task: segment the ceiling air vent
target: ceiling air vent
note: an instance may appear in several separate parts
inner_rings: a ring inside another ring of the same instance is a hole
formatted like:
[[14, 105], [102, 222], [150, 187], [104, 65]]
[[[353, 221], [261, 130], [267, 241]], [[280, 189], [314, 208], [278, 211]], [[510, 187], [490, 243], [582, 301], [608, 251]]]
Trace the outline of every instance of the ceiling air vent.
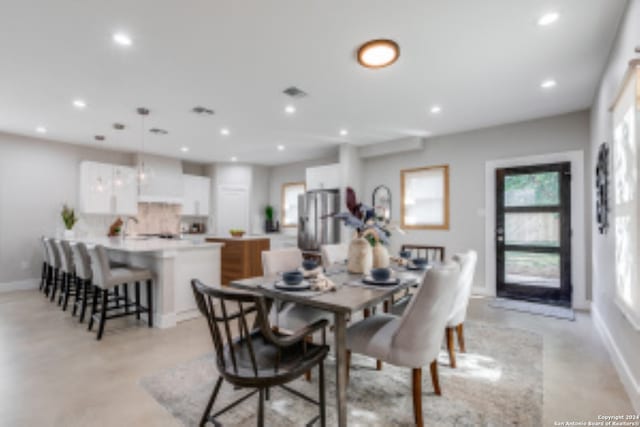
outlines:
[[282, 92], [285, 94], [291, 97], [296, 98], [302, 98], [308, 96], [308, 94], [300, 89], [294, 86], [292, 86], [287, 88]]
[[164, 135], [168, 134], [168, 131], [164, 129], [156, 128], [152, 128], [148, 130], [150, 131], [149, 132], [160, 135]]
[[200, 106], [197, 106], [193, 108], [192, 111], [193, 112], [200, 115], [212, 115], [214, 114], [214, 110], [210, 109]]
[[97, 141], [104, 141], [106, 139], [104, 135], [95, 135], [94, 138]]
[[117, 130], [121, 130], [125, 129], [125, 125], [121, 123], [114, 123], [113, 126], [113, 128]]

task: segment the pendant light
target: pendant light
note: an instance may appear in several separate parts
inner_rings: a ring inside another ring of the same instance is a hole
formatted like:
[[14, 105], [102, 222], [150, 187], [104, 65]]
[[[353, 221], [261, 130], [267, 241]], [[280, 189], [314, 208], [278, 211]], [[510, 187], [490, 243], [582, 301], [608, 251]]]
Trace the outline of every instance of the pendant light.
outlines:
[[144, 185], [148, 184], [152, 174], [150, 169], [145, 164], [144, 156], [145, 152], [145, 119], [150, 114], [150, 110], [144, 107], [138, 107], [137, 112], [141, 118], [141, 156], [140, 160], [138, 164], [137, 174], [137, 178], [140, 185]]

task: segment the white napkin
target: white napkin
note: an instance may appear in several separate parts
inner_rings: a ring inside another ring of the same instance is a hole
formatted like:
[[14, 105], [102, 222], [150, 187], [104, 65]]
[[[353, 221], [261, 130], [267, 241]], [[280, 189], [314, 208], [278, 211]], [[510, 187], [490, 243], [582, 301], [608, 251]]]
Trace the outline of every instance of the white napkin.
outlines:
[[311, 289], [315, 291], [328, 291], [337, 289], [335, 283], [321, 273], [316, 276], [316, 278], [311, 280]]

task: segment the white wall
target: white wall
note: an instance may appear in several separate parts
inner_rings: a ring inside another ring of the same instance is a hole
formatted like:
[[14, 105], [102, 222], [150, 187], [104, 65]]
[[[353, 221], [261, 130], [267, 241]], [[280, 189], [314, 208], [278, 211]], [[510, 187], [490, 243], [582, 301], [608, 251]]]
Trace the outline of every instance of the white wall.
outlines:
[[[464, 133], [426, 139], [424, 150], [363, 160], [363, 194], [358, 196], [369, 203], [373, 189], [380, 184], [388, 186], [392, 193], [392, 222], [400, 223], [400, 169], [446, 164], [450, 164], [450, 231], [431, 230], [410, 230], [405, 236], [395, 232], [391, 240], [391, 252], [397, 252], [402, 243], [420, 243], [446, 246], [447, 256], [459, 251], [475, 248], [479, 253], [475, 282], [476, 287], [485, 287], [485, 252], [485, 165], [487, 161], [574, 150], [587, 150], [589, 142], [589, 112], [578, 112], [560, 116], [478, 130]], [[586, 214], [587, 206], [572, 206]]]
[[[591, 220], [592, 248], [593, 311], [595, 320], [602, 334], [636, 410], [640, 412], [640, 358], [638, 354], [640, 347], [640, 332], [633, 329], [614, 303], [615, 283], [615, 246], [613, 229], [606, 235], [599, 234], [595, 220], [594, 206], [589, 207]], [[612, 143], [612, 130], [611, 115], [608, 111], [625, 73], [630, 59], [639, 56], [633, 51], [640, 43], [640, 0], [631, 0], [612, 50], [591, 110], [591, 131], [590, 158], [590, 182], [595, 182], [594, 171], [599, 145], [603, 142]], [[612, 200], [609, 204], [614, 208]]]
[[7, 283], [27, 280], [39, 277], [42, 259], [39, 237], [43, 235], [54, 235], [62, 229], [60, 212], [63, 202], [77, 208], [79, 164], [83, 159], [125, 165], [133, 165], [133, 156], [129, 153], [121, 153], [0, 133], [0, 287]]

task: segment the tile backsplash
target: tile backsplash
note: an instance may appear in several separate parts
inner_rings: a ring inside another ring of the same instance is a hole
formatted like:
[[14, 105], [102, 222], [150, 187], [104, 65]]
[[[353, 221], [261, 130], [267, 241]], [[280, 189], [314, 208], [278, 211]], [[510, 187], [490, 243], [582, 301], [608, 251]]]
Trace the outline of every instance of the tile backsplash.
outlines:
[[[127, 228], [127, 234], [157, 234], [161, 233], [180, 234], [181, 209], [181, 205], [161, 203], [138, 203], [138, 213], [136, 216], [138, 223], [132, 220], [128, 221]], [[77, 236], [103, 237], [107, 235], [109, 227], [118, 217], [118, 215], [81, 215], [80, 220], [74, 229]], [[127, 219], [125, 215], [120, 215], [123, 221]]]

